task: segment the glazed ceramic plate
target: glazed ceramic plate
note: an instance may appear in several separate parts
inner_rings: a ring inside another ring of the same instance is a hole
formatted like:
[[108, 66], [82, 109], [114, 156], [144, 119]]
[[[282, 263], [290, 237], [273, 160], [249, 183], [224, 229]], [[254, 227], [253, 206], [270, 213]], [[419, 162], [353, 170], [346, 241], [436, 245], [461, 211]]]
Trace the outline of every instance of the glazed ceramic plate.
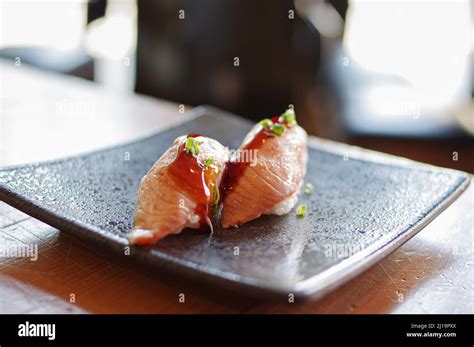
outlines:
[[199, 133], [213, 137], [231, 148], [236, 148], [252, 125], [249, 121], [212, 108], [202, 107], [195, 109], [192, 119], [142, 140], [93, 153], [61, 160], [0, 169], [0, 198], [12, 206], [63, 231], [88, 241], [93, 247], [109, 249], [115, 257], [127, 257], [128, 262], [134, 261], [137, 268], [147, 265], [157, 271], [164, 270], [194, 280], [202, 280], [214, 287], [219, 285], [242, 292], [269, 297], [293, 294], [298, 297], [319, 297], [358, 274], [390, 253], [422, 229], [453, 201], [469, 184], [469, 174], [436, 167], [328, 141], [312, 138], [309, 145], [309, 160], [306, 181], [315, 185], [312, 195], [301, 194], [298, 202], [308, 204], [308, 212], [304, 218], [297, 218], [295, 211], [285, 216], [264, 216], [237, 229], [227, 230], [215, 229], [213, 234], [191, 230], [169, 237], [150, 247], [131, 247], [128, 255], [126, 234], [131, 229], [139, 181], [177, 136], [189, 133]]

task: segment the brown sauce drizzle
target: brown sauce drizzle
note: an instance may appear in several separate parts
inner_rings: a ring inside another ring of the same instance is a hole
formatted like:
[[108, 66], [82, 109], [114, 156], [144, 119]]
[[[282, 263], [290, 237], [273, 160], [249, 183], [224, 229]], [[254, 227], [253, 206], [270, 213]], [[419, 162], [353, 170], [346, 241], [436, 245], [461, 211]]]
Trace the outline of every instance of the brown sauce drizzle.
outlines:
[[214, 214], [214, 200], [216, 197], [215, 187], [219, 172], [215, 165], [206, 167], [205, 162], [202, 162], [200, 157], [190, 152], [186, 154], [186, 140], [189, 138], [195, 138], [202, 135], [197, 134], [188, 134], [179, 146], [177, 155], [174, 161], [172, 162], [169, 170], [176, 183], [186, 191], [195, 201], [197, 206], [194, 212], [200, 219], [200, 228], [205, 230], [208, 226], [212, 231], [212, 226], [211, 219]]
[[[241, 160], [242, 152], [237, 152], [237, 158], [235, 158], [227, 164], [223, 183], [222, 185], [224, 194], [226, 194], [233, 190], [234, 187], [245, 170], [250, 165], [249, 161]], [[272, 130], [261, 126], [261, 129], [255, 134], [253, 138], [244, 145], [239, 148], [241, 150], [259, 150], [266, 141], [276, 136]], [[269, 119], [275, 124], [285, 125], [288, 129], [288, 122], [285, 121], [282, 116], [276, 116]]]

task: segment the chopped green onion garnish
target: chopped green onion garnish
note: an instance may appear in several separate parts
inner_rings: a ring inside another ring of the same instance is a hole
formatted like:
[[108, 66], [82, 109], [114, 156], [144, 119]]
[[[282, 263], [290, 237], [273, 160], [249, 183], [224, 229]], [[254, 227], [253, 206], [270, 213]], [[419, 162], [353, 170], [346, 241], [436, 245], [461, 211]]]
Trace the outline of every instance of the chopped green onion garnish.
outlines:
[[215, 193], [214, 200], [214, 208], [215, 212], [217, 210], [220, 198], [220, 193], [218, 188], [217, 185], [214, 185], [214, 195]]
[[273, 132], [277, 135], [281, 135], [285, 130], [285, 128], [286, 128], [284, 124], [274, 124], [273, 128]]
[[308, 182], [308, 183], [305, 184], [304, 193], [308, 195], [311, 195], [313, 193], [314, 189], [314, 188], [313, 184], [312, 184]]
[[302, 204], [297, 207], [297, 217], [300, 218], [304, 217], [307, 211], [307, 206], [306, 204]]
[[289, 108], [283, 113], [282, 112], [282, 117], [286, 118], [285, 119], [285, 121], [287, 117], [295, 117], [295, 113], [293, 108], [291, 107]]
[[211, 157], [210, 157], [206, 159], [205, 164], [206, 167], [210, 167], [213, 163], [214, 165], [214, 159]]
[[273, 122], [269, 119], [268, 118], [261, 120], [260, 123], [264, 128], [268, 128], [268, 129], [272, 128], [273, 124]]
[[295, 113], [293, 108], [289, 108], [281, 115], [287, 124], [291, 127], [295, 125], [296, 125], [296, 118]]
[[194, 155], [198, 155], [199, 154], [199, 150], [198, 143], [194, 138], [187, 138], [186, 141], [185, 148], [186, 154], [189, 154], [191, 151]]
[[199, 150], [198, 143], [195, 139], [193, 146], [195, 155], [198, 155], [199, 154]]
[[191, 151], [193, 147], [193, 138], [187, 138], [186, 141], [185, 148], [186, 154], [189, 154], [190, 150]]

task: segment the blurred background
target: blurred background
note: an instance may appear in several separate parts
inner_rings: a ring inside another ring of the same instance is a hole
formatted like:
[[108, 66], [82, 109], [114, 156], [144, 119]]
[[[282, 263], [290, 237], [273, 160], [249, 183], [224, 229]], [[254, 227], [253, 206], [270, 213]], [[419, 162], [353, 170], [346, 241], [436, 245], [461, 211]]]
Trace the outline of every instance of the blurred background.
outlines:
[[279, 113], [291, 104], [296, 108], [298, 120], [310, 134], [358, 145], [438, 165], [474, 172], [473, 53], [473, 2], [468, 0], [424, 1], [300, 0], [164, 0], [18, 1], [2, 0], [0, 10], [0, 57], [13, 62], [21, 56], [21, 62], [49, 72], [70, 75], [93, 81], [118, 94], [139, 93], [188, 105], [210, 104], [254, 120]]

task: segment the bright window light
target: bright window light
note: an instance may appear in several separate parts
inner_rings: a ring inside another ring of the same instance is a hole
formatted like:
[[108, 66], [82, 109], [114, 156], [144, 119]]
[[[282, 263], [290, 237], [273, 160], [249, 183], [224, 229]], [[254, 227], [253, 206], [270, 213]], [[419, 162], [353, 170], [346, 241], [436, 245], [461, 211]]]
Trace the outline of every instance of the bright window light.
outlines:
[[[344, 37], [344, 48], [351, 60], [368, 70], [400, 79], [400, 88], [404, 85], [413, 92], [408, 93], [398, 90], [394, 93], [393, 88], [373, 91], [373, 98], [379, 98], [390, 95], [400, 98], [399, 102], [408, 104], [417, 103], [422, 110], [431, 112], [452, 109], [470, 97], [470, 68], [471, 32], [470, 5], [468, 0], [424, 1], [369, 1], [356, 0], [350, 1]], [[411, 96], [406, 101], [404, 96]]]
[[87, 21], [87, 1], [69, 0], [56, 1], [34, 0], [23, 1], [21, 0], [1, 0], [0, 5], [0, 47], [33, 46], [44, 46], [59, 49], [74, 49], [79, 47], [84, 34]]

